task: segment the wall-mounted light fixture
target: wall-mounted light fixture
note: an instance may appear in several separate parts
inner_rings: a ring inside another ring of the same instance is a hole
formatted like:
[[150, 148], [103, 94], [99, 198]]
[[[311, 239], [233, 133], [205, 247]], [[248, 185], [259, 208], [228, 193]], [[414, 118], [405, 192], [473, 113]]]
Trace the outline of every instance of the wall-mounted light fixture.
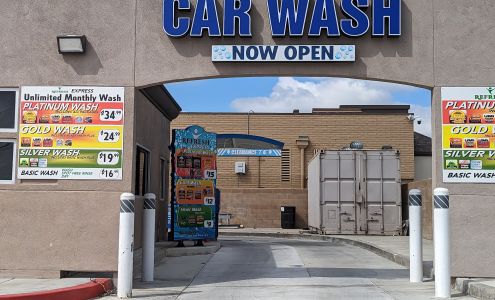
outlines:
[[85, 53], [86, 47], [86, 39], [85, 35], [58, 35], [57, 38], [58, 50], [60, 54], [73, 53]]

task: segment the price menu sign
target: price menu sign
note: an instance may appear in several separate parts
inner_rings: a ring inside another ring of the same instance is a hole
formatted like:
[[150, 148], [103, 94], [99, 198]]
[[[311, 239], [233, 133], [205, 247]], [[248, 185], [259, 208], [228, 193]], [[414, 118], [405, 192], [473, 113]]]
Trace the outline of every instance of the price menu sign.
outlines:
[[449, 87], [442, 89], [442, 127], [443, 181], [457, 183], [495, 183], [495, 87]]
[[202, 127], [196, 126], [191, 126], [183, 130], [173, 130], [173, 166], [174, 178], [172, 179], [173, 193], [173, 226], [174, 240], [190, 240], [211, 239], [215, 238], [216, 228], [215, 229], [216, 207], [215, 191], [216, 179], [216, 134], [207, 132]]
[[21, 88], [20, 110], [18, 172], [18, 179], [77, 179], [118, 180], [122, 179], [122, 163], [124, 108], [124, 91], [123, 87], [33, 86], [27, 86]]

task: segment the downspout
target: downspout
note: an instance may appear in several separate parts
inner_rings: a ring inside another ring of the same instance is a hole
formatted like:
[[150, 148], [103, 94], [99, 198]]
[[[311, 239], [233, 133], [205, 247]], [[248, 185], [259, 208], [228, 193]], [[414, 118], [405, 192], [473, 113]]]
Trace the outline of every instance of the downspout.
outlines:
[[300, 188], [303, 189], [305, 188], [305, 163], [306, 165], [305, 158], [305, 149], [309, 146], [310, 142], [309, 137], [307, 136], [299, 136], [296, 140], [296, 144], [297, 146], [300, 150]]

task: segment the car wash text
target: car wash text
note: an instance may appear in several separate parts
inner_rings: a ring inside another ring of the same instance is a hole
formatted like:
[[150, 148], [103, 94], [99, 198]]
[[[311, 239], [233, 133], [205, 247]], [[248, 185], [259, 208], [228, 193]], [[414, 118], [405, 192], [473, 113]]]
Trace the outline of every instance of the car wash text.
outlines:
[[[401, 0], [341, 0], [339, 7], [341, 13], [339, 18], [334, 0], [266, 0], [266, 5], [272, 36], [277, 37], [298, 37], [306, 35], [312, 37], [326, 36], [331, 37], [338, 37], [342, 36], [357, 37], [367, 34], [371, 30], [372, 37], [396, 37], [401, 36]], [[168, 36], [177, 37], [189, 36], [194, 37], [202, 37], [205, 32], [210, 37], [231, 37], [235, 36], [252, 37], [251, 14], [252, 0], [223, 0], [223, 15], [219, 15], [219, 11], [216, 0], [196, 0], [194, 10], [190, 0], [163, 0], [163, 29]], [[371, 9], [370, 18], [366, 13], [367, 8]]]

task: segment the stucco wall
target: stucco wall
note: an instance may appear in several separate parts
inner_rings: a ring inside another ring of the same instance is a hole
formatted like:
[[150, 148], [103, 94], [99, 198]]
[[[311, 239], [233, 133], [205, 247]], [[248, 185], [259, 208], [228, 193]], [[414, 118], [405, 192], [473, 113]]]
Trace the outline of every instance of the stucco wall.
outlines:
[[[224, 76], [289, 75], [356, 77], [378, 79], [401, 82], [424, 86], [431, 86], [433, 81], [433, 23], [432, 0], [403, 0], [402, 9], [402, 36], [398, 38], [373, 38], [369, 35], [358, 38], [310, 38], [306, 37], [290, 38], [272, 38], [267, 14], [266, 1], [253, 1], [251, 12], [253, 38], [207, 38], [169, 38], [162, 30], [162, 0], [149, 0], [147, 1], [137, 1], [136, 72], [136, 86], [144, 86], [162, 82], [205, 77]], [[355, 44], [357, 49], [357, 61], [351, 64], [285, 63], [247, 63], [241, 64], [221, 63], [211, 64], [211, 45], [216, 44], [328, 44], [330, 43]], [[223, 1], [217, 1], [219, 11], [223, 11]]]
[[420, 180], [431, 179], [432, 175], [432, 157], [430, 156], [414, 156], [414, 179], [416, 180]]
[[[118, 226], [119, 218], [119, 197], [122, 192], [132, 192], [132, 183], [134, 148], [134, 88], [125, 89], [125, 102], [123, 166], [123, 179], [119, 181], [81, 180], [16, 180], [16, 184], [0, 184], [0, 254], [0, 276], [56, 277], [60, 276], [60, 271], [112, 271], [117, 269]], [[18, 138], [16, 134], [0, 134], [0, 138]]]
[[45, 192], [41, 190], [25, 192], [5, 191], [1, 192], [0, 210], [2, 215], [0, 219], [1, 236], [0, 249], [0, 277], [22, 276], [33, 277], [56, 277], [60, 276], [59, 270], [72, 271], [111, 271], [116, 270], [117, 258], [119, 207], [119, 192], [79, 191], [53, 192]]
[[490, 234], [495, 226], [495, 220], [493, 216], [495, 211], [495, 184], [447, 184], [442, 182], [441, 133], [441, 94], [440, 90], [442, 86], [492, 86], [495, 81], [495, 60], [493, 60], [495, 43], [491, 31], [495, 24], [493, 16], [495, 12], [495, 2], [489, 1], [438, 0], [434, 1], [435, 23], [435, 45], [435, 62], [434, 66], [435, 84], [432, 103], [433, 131], [433, 187], [447, 187], [450, 193], [450, 207], [452, 274], [457, 276], [495, 277], [495, 258], [493, 254], [495, 250], [495, 235]]
[[[125, 107], [123, 177], [122, 181], [32, 180], [17, 180], [15, 185], [0, 185], [0, 276], [59, 277], [61, 270], [72, 271], [112, 271], [117, 269], [117, 259], [119, 208], [119, 195], [123, 192], [131, 192], [133, 188], [134, 126], [134, 83], [135, 1], [130, 0], [90, 1], [53, 1], [49, 0], [31, 1], [2, 1], [0, 13], [1, 40], [3, 46], [0, 51], [0, 87], [20, 87], [26, 85], [76, 85], [125, 86]], [[57, 50], [56, 36], [61, 34], [84, 34], [88, 37], [87, 52], [83, 55], [60, 55]], [[0, 138], [18, 139], [18, 133], [0, 133]]]
[[[87, 0], [83, 1], [71, 0], [2, 0], [0, 14], [0, 37], [3, 46], [0, 50], [0, 87], [15, 87], [23, 85], [78, 85], [129, 86], [134, 85], [135, 10], [136, 0]], [[87, 53], [83, 55], [62, 55], [58, 53], [56, 36], [62, 34], [85, 34], [88, 38]]]
[[[142, 93], [136, 90], [136, 124], [138, 124], [135, 128], [136, 143], [150, 151], [150, 173], [149, 192], [153, 193], [157, 196], [156, 221], [156, 237], [161, 240], [166, 239], [167, 225], [167, 201], [168, 193], [165, 193], [165, 198], [160, 198], [160, 161], [161, 157], [165, 160], [164, 177], [165, 190], [168, 191], [169, 179], [169, 168], [168, 164], [170, 157], [168, 146], [170, 145], [170, 135], [166, 133], [170, 132], [170, 121], [160, 112], [154, 106]], [[136, 208], [137, 212], [135, 226], [136, 248], [141, 247], [142, 227], [142, 197], [140, 197], [140, 210]]]

